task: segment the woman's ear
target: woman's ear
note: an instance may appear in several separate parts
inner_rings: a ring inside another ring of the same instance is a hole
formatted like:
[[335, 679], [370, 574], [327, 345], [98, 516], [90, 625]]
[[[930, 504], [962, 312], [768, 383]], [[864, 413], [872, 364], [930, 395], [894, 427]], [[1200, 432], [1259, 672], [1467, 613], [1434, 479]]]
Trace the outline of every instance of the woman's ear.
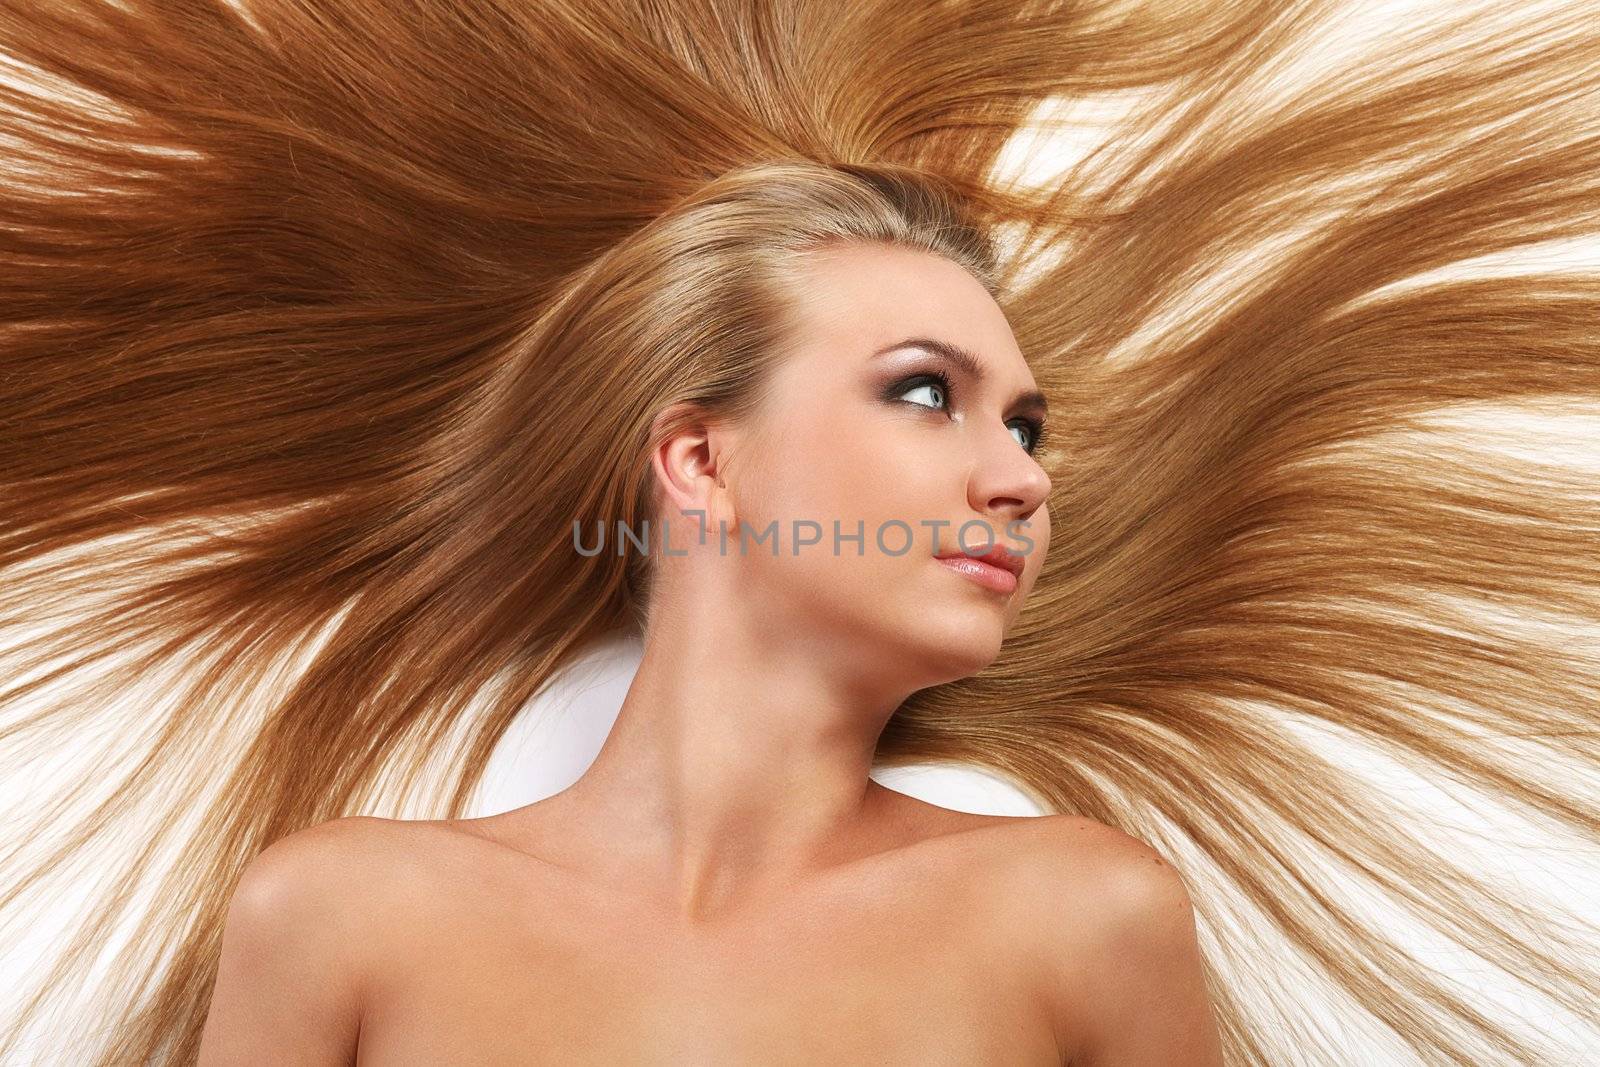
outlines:
[[702, 529], [731, 518], [726, 491], [726, 480], [720, 467], [726, 455], [727, 432], [693, 404], [682, 403], [671, 406], [657, 415], [652, 426], [654, 445], [651, 455], [651, 464], [669, 513], [695, 514], [701, 517]]

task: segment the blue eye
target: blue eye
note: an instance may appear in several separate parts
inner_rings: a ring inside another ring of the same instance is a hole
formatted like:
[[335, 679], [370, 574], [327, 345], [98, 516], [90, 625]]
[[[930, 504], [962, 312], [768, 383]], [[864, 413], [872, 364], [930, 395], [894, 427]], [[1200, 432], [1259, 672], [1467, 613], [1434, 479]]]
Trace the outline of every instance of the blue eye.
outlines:
[[[903, 379], [889, 387], [885, 395], [887, 399], [898, 402], [909, 402], [929, 410], [946, 410], [951, 402], [952, 390], [948, 376], [941, 370], [932, 370]], [[919, 399], [905, 400], [917, 394], [925, 394], [930, 403]]]
[[[936, 381], [924, 381], [909, 387], [898, 395], [902, 397], [909, 397], [919, 393], [924, 392], [933, 398], [933, 403], [922, 405], [941, 409], [945, 407], [948, 401], [948, 394], [946, 388], [940, 383]], [[920, 401], [912, 401], [920, 404]]]
[[1031, 418], [1024, 418], [1018, 420], [1011, 428], [1025, 430], [1026, 440], [1018, 440], [1030, 455], [1035, 454], [1045, 436], [1045, 425], [1041, 421]]

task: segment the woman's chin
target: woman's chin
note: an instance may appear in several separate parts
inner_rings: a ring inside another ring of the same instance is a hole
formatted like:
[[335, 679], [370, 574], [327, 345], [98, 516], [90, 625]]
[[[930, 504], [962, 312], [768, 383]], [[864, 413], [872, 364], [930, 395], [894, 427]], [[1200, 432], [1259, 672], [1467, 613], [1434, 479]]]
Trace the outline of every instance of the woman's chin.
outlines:
[[964, 608], [959, 610], [925, 611], [906, 621], [906, 635], [917, 647], [919, 660], [928, 664], [931, 672], [942, 676], [941, 682], [970, 676], [982, 670], [998, 658], [1004, 635], [1004, 618], [998, 613]]

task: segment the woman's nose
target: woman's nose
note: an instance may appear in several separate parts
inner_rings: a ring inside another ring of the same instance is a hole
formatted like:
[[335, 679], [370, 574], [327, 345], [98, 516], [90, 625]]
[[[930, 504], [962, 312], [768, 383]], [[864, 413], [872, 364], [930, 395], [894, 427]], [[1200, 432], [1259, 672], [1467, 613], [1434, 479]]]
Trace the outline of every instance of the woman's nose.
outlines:
[[1028, 519], [1048, 497], [1052, 482], [1040, 465], [1017, 441], [1009, 429], [1003, 429], [1003, 440], [996, 445], [992, 440], [985, 442], [985, 452], [975, 467], [969, 487], [971, 506], [979, 512], [1005, 514], [1013, 518]]

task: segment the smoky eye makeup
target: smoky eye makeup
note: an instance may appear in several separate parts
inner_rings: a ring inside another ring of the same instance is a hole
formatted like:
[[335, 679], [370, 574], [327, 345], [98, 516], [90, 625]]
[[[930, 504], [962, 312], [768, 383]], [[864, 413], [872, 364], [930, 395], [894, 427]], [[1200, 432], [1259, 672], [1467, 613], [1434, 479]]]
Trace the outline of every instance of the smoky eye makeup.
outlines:
[[[941, 370], [933, 369], [900, 376], [883, 390], [882, 397], [885, 401], [905, 403], [930, 411], [948, 411], [952, 400], [951, 384], [948, 375]], [[932, 405], [918, 401], [905, 401], [905, 395], [919, 389], [926, 389], [930, 397], [937, 396], [941, 403]]]

